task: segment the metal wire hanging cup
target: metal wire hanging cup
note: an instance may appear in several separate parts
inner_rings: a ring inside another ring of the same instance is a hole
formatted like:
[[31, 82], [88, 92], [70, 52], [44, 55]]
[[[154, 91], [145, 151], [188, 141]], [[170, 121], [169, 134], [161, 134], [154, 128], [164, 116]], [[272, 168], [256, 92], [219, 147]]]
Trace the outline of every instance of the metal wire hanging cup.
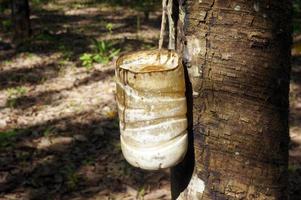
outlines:
[[187, 109], [185, 93], [185, 85], [184, 72], [180, 57], [175, 51], [169, 50], [151, 50], [149, 51], [142, 51], [126, 54], [122, 56], [117, 60], [116, 67], [117, 99], [118, 111], [120, 122], [120, 136], [122, 152], [127, 161], [134, 166], [149, 170], [154, 170], [173, 166], [180, 162], [186, 154], [188, 142], [187, 135], [187, 120], [186, 115]]

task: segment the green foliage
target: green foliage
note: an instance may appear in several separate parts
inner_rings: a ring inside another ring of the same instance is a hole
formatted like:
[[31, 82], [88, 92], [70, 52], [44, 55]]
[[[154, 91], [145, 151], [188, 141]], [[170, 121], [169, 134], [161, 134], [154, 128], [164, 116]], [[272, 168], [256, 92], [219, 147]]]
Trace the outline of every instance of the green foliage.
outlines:
[[7, 90], [9, 97], [12, 97], [21, 96], [25, 94], [26, 94], [27, 90], [25, 87], [20, 86], [15, 88], [10, 88]]
[[7, 130], [9, 131], [0, 132], [0, 148], [2, 148], [9, 147], [14, 145], [13, 141], [11, 141], [13, 137], [14, 139], [15, 137], [16, 136], [18, 132], [15, 130]]
[[288, 167], [288, 171], [291, 173], [293, 173], [297, 171], [299, 169], [298, 166], [294, 165], [289, 165]]
[[8, 96], [7, 105], [8, 106], [12, 108], [15, 107], [17, 98], [26, 94], [27, 93], [27, 89], [25, 87], [19, 86], [20, 87], [12, 88], [7, 89]]
[[43, 132], [43, 136], [47, 137], [51, 135], [52, 134], [53, 134], [55, 128], [50, 126], [51, 127], [47, 127]]
[[300, 13], [301, 11], [301, 0], [294, 0], [293, 5], [294, 13], [297, 14], [295, 13]]
[[46, 32], [39, 34], [35, 36], [35, 39], [41, 41], [55, 41], [56, 39], [56, 37], [55, 36], [50, 34]]
[[71, 4], [71, 8], [76, 9], [80, 9], [86, 7], [86, 3], [84, 2], [78, 2]]
[[43, 3], [44, 4], [49, 2], [51, 0], [32, 0], [30, 1], [34, 4], [42, 4]]
[[113, 47], [113, 43], [109, 41], [101, 41], [93, 40], [94, 42], [94, 48], [99, 56], [98, 56], [95, 58], [96, 62], [107, 63], [113, 58], [119, 54], [120, 50]]
[[93, 61], [94, 63], [93, 54], [87, 53], [85, 53], [80, 56], [80, 60], [82, 61], [82, 65], [88, 68], [92, 67]]
[[98, 41], [94, 39], [93, 40], [93, 49], [94, 53], [84, 53], [81, 57], [80, 55], [80, 60], [81, 60], [84, 67], [91, 68], [93, 64], [93, 63], [97, 63], [106, 64], [110, 62], [113, 58], [119, 54], [120, 50], [113, 47], [114, 44], [112, 42], [108, 41]]
[[76, 189], [79, 182], [79, 177], [76, 173], [76, 170], [74, 166], [72, 165], [66, 165], [61, 171], [61, 173], [64, 177], [66, 181], [66, 185], [69, 190], [74, 190]]
[[114, 25], [111, 23], [107, 23], [106, 26], [107, 31], [108, 30], [111, 35], [112, 31]]
[[294, 0], [293, 5], [293, 12], [294, 18], [293, 23], [294, 21], [293, 26], [293, 32], [296, 33], [300, 33], [301, 31], [301, 27], [300, 23], [301, 19], [301, 0]]
[[144, 199], [145, 193], [146, 192], [144, 186], [140, 187], [137, 193], [136, 199]]
[[9, 19], [5, 20], [4, 19], [1, 23], [1, 24], [3, 28], [3, 29], [7, 31], [11, 29], [12, 25], [12, 21]]
[[161, 1], [157, 0], [135, 0], [132, 5], [132, 7], [136, 8], [137, 10], [145, 12], [146, 11], [153, 11], [158, 8], [160, 8], [161, 4]]

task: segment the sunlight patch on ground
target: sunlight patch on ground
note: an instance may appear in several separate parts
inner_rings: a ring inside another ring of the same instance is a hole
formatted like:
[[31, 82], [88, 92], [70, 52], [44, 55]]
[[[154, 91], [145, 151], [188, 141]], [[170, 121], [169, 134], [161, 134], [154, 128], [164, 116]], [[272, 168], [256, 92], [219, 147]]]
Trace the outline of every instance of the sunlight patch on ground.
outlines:
[[32, 126], [43, 123], [59, 118], [69, 116], [102, 107], [107, 104], [111, 104], [114, 100], [114, 94], [113, 92], [115, 87], [115, 83], [105, 82], [107, 83], [101, 82], [103, 83], [94, 83], [90, 85], [86, 85], [78, 88], [67, 91], [62, 92], [60, 99], [56, 101], [52, 101], [50, 105], [39, 105], [25, 109], [19, 109], [7, 110], [7, 112], [0, 112], [0, 118], [6, 120], [7, 127], [16, 128], [23, 128], [28, 126]]
[[59, 54], [45, 55], [40, 55], [32, 53], [20, 53], [14, 58], [8, 61], [4, 61], [3, 63], [0, 63], [0, 71], [1, 73], [5, 72], [9, 70], [22, 69], [34, 68], [36, 66], [46, 65], [47, 64], [53, 62], [53, 60], [57, 60], [60, 56]]
[[64, 14], [68, 16], [79, 15], [86, 15], [87, 18], [88, 16], [92, 17], [96, 15], [100, 14], [99, 10], [98, 8], [94, 8], [88, 7], [89, 8], [75, 9], [69, 10], [69, 9], [65, 11], [64, 10]]
[[297, 144], [301, 145], [301, 133], [300, 135], [301, 131], [301, 127], [291, 127], [290, 130], [291, 141]]

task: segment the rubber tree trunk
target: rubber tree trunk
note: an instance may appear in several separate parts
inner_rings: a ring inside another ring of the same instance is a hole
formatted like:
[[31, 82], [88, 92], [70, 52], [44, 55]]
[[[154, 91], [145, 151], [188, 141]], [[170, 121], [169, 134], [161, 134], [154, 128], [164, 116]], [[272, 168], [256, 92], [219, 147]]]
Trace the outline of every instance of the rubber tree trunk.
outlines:
[[14, 31], [13, 40], [17, 42], [20, 42], [29, 37], [31, 33], [30, 18], [29, 19], [30, 13], [28, 1], [29, 0], [13, 0], [11, 1], [12, 11], [12, 20], [14, 28]]
[[[277, 199], [282, 200], [287, 199], [287, 175], [289, 134], [288, 133], [288, 98], [290, 74], [290, 48], [291, 40], [290, 27], [291, 15], [291, 1], [287, 0], [268, 1], [248, 0], [188, 0], [184, 1], [180, 0], [180, 15], [178, 23], [179, 50], [183, 55], [191, 84], [191, 100], [193, 116], [191, 120], [194, 143], [194, 150], [183, 163], [172, 169], [172, 193], [173, 199], [183, 199], [187, 200], [202, 199]], [[191, 178], [192, 168], [191, 163], [195, 161], [194, 171]]]

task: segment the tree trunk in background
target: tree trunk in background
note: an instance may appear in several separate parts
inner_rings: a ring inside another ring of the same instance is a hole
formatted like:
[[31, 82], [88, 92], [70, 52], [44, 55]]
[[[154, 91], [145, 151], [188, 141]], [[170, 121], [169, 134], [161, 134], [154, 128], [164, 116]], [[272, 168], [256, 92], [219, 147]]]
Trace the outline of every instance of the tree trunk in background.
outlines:
[[182, 52], [192, 86], [193, 102], [193, 124], [195, 163], [194, 173], [188, 186], [183, 183], [185, 176], [185, 162], [172, 170], [172, 192], [173, 198], [189, 200], [200, 199], [277, 199], [282, 200], [287, 199], [287, 186], [288, 144], [289, 140], [288, 127], [288, 98], [290, 74], [290, 50], [291, 38], [290, 34], [291, 6], [291, 1], [283, 0], [272, 1], [268, 0], [186, 0], [184, 4], [179, 6], [185, 10], [185, 17], [180, 13], [179, 27], [184, 23], [184, 35], [179, 32], [178, 37], [183, 46], [179, 49]]
[[14, 41], [18, 42], [22, 41], [30, 36], [31, 32], [30, 22], [29, 15], [30, 15], [29, 8], [28, 0], [12, 0], [11, 5], [12, 3], [12, 20], [14, 27], [14, 35], [13, 37]]

